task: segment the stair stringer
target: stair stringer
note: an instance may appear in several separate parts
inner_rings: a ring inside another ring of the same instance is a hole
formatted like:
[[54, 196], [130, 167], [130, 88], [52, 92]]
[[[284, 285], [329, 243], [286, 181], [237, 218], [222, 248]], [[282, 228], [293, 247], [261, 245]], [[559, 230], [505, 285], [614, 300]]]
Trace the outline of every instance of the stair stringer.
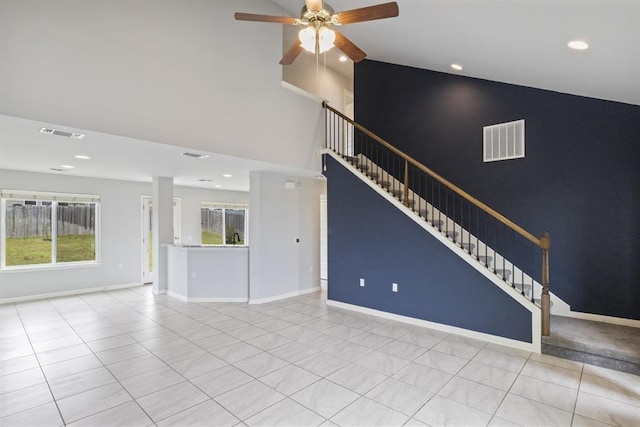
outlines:
[[372, 180], [365, 174], [338, 154], [329, 149], [323, 149], [321, 153], [329, 155], [346, 169], [394, 206], [460, 258], [481, 274], [531, 313], [532, 321], [532, 342], [530, 343], [468, 330], [464, 330], [460, 328], [428, 322], [430, 327], [436, 328], [440, 325], [442, 329], [448, 332], [455, 333], [478, 339], [494, 342], [498, 344], [533, 352], [541, 353], [541, 309], [509, 284], [500, 278], [488, 268], [478, 262], [476, 258], [450, 239], [445, 236], [421, 217], [382, 187]]

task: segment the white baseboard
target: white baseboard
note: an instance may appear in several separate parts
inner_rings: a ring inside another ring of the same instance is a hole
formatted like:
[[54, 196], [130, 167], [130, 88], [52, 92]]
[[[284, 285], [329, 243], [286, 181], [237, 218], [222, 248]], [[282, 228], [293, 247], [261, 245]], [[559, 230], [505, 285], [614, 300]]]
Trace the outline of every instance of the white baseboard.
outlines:
[[233, 297], [211, 298], [189, 298], [177, 293], [171, 291], [167, 291], [167, 295], [171, 297], [175, 298], [181, 301], [190, 303], [211, 302], [239, 302], [246, 303], [249, 299], [245, 297]]
[[129, 283], [131, 284], [109, 285], [100, 287], [88, 288], [65, 291], [31, 295], [27, 296], [0, 299], [0, 304], [12, 303], [29, 301], [61, 297], [75, 295], [91, 293], [136, 287], [145, 285], [142, 283]]
[[[593, 321], [632, 327], [640, 328], [640, 320], [629, 319], [595, 314], [573, 311], [572, 311], [558, 313], [557, 315], [565, 317], [574, 318]], [[556, 315], [556, 313], [552, 314]]]
[[536, 335], [533, 335], [533, 343], [525, 342], [474, 331], [452, 326], [414, 318], [368, 308], [331, 300], [327, 300], [327, 305], [371, 315], [401, 322], [416, 326], [425, 327], [469, 338], [481, 340], [496, 344], [530, 352], [541, 353], [541, 341], [538, 333], [536, 340]]
[[202, 303], [210, 302], [229, 303], [248, 303], [248, 297], [224, 297], [222, 298], [189, 298], [187, 302]]
[[271, 297], [261, 299], [249, 298], [248, 303], [251, 304], [261, 304], [271, 302], [278, 300], [289, 298], [319, 291], [321, 290], [320, 286], [315, 287], [306, 289], [278, 295]]

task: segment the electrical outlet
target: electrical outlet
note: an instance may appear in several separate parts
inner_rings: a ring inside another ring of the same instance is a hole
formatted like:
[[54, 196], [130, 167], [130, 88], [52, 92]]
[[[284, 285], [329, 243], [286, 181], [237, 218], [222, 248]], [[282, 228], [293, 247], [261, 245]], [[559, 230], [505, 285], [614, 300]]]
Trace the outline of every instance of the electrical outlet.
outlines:
[[392, 292], [398, 292], [398, 284], [396, 283], [392, 283]]
[[124, 266], [123, 265], [121, 262], [118, 266], [119, 269], [122, 270]]
[[365, 280], [362, 278], [360, 278], [360, 286], [363, 287], [365, 286]]
[[192, 272], [191, 274], [191, 278], [194, 279], [196, 279], [196, 272]]

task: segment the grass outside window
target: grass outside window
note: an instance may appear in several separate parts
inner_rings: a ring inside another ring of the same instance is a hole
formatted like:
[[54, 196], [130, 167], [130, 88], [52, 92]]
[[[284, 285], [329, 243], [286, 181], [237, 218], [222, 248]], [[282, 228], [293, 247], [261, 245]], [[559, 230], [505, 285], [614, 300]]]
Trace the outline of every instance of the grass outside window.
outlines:
[[[6, 266], [12, 266], [46, 264], [52, 263], [52, 242], [50, 237], [25, 237], [23, 238], [6, 238]], [[57, 241], [57, 262], [69, 262], [94, 261], [96, 257], [95, 246], [95, 235], [68, 235], [66, 236], [58, 236]]]

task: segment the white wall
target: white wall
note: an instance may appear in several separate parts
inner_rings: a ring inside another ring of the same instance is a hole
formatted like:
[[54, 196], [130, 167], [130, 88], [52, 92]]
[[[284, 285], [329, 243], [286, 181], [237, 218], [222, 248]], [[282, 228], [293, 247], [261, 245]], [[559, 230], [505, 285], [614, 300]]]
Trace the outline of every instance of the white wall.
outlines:
[[[283, 71], [283, 80], [309, 93], [327, 101], [331, 106], [339, 111], [344, 112], [344, 89], [353, 92], [353, 79], [342, 75], [330, 68], [325, 66], [323, 60], [324, 56], [320, 55], [318, 63], [316, 63], [316, 56], [303, 51], [292, 64], [282, 67]], [[284, 26], [283, 37], [284, 49], [288, 49], [294, 42], [298, 36], [299, 27]]]
[[[250, 226], [251, 234], [249, 258], [250, 262], [249, 280], [250, 284], [249, 297], [251, 302], [265, 302], [281, 296], [302, 293], [317, 289], [320, 285], [320, 204], [320, 195], [325, 182], [311, 178], [304, 178], [267, 172], [251, 172], [250, 179]], [[287, 180], [296, 184], [294, 189], [284, 188]]]
[[315, 155], [322, 145], [323, 111], [318, 103], [281, 87], [282, 25], [235, 21], [232, 14], [237, 11], [280, 15], [282, 11], [273, 2], [250, 0], [121, 0], [99, 1], [73, 0], [38, 0], [28, 1], [0, 0], [0, 95], [0, 114], [174, 145], [316, 171], [320, 171], [320, 158]]
[[[61, 267], [16, 271], [0, 271], [0, 298], [12, 298], [60, 292], [70, 292], [110, 286], [141, 283], [141, 264], [142, 254], [141, 231], [141, 196], [151, 196], [151, 183], [142, 183], [23, 172], [0, 169], [0, 188], [24, 190], [96, 194], [101, 197], [100, 245], [101, 263], [96, 266]], [[200, 235], [200, 203], [204, 201], [214, 201], [230, 203], [247, 203], [249, 198], [248, 193], [176, 187], [173, 194], [182, 200], [182, 225], [183, 237], [187, 232], [194, 237], [195, 244], [199, 243]], [[123, 268], [119, 269], [121, 263]]]

